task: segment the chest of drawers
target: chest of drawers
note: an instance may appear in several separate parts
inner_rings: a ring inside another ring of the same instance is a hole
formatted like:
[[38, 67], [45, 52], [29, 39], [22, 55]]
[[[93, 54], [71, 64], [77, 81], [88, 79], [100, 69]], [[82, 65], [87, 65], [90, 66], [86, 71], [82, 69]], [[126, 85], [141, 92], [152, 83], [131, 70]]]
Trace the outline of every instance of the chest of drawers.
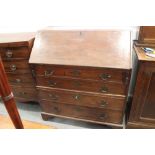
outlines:
[[42, 108], [42, 116], [45, 121], [50, 117], [53, 116], [91, 122], [96, 123], [109, 125], [117, 127], [123, 127], [123, 122], [124, 112], [126, 105], [126, 100], [128, 91], [128, 87], [130, 79], [131, 66], [130, 63], [130, 32], [126, 31], [88, 30], [54, 30], [49, 28], [49, 29], [44, 30], [37, 33], [29, 62], [34, 71], [38, 93], [39, 102]]
[[32, 75], [32, 72], [28, 63], [35, 35], [34, 33], [20, 33], [18, 34], [0, 34], [0, 53], [8, 78], [10, 84], [16, 100], [20, 102], [35, 101], [37, 101], [37, 92], [35, 88], [35, 81]]

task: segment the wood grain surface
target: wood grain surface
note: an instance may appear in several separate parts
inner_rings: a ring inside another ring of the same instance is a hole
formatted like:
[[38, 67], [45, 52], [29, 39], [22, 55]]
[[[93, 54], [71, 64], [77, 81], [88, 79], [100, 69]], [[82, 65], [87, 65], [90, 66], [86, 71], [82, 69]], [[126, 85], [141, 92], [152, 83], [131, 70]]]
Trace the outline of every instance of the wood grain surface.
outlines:
[[34, 44], [31, 54], [29, 62], [31, 63], [46, 64], [68, 65], [81, 66], [87, 66], [115, 68], [119, 68], [130, 69], [131, 67], [130, 58], [131, 60], [131, 54], [130, 49], [131, 43], [130, 39], [131, 39], [130, 31], [110, 30], [95, 30], [91, 31], [87, 30], [52, 30], [52, 28], [47, 30], [43, 30], [37, 33]]
[[35, 34], [34, 32], [31, 32], [27, 33], [7, 33], [9, 34], [3, 33], [5, 34], [1, 33], [0, 36], [0, 47], [9, 47], [11, 45], [12, 47], [25, 46], [29, 46], [31, 43], [33, 39], [34, 41]]

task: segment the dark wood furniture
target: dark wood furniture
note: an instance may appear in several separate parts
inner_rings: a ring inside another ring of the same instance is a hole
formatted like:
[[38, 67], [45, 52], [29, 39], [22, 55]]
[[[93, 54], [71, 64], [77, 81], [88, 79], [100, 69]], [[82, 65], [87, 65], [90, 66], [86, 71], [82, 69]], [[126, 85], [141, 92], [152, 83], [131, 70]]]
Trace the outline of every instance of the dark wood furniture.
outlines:
[[144, 52], [141, 48], [142, 47], [154, 47], [155, 49], [155, 27], [151, 26], [151, 27], [146, 26], [148, 27], [141, 27], [140, 30], [139, 40], [134, 42], [134, 50], [133, 54], [134, 58], [133, 64], [135, 69], [132, 75], [134, 75], [134, 79], [136, 80], [134, 83], [135, 86], [133, 98], [132, 105], [129, 118], [127, 125], [127, 128], [155, 128], [155, 58], [153, 58], [146, 56]]
[[[16, 106], [13, 94], [9, 85], [8, 81], [4, 68], [1, 58], [0, 56], [0, 94], [4, 103], [4, 104], [11, 119], [15, 127], [15, 128], [19, 129], [23, 129], [24, 128], [19, 114]], [[4, 122], [0, 122], [1, 123], [2, 123]]]
[[131, 44], [130, 37], [130, 31], [86, 30], [61, 30], [49, 28], [48, 29], [40, 31], [36, 34], [34, 45], [31, 54], [29, 62], [31, 65], [34, 72], [37, 84], [38, 96], [40, 104], [42, 108], [42, 118], [45, 120], [52, 116], [67, 118], [114, 126], [122, 128], [123, 126], [123, 120], [130, 78], [131, 66], [131, 55], [130, 48]]
[[2, 58], [5, 70], [8, 77], [9, 82], [13, 91], [16, 101], [22, 102], [33, 101], [37, 101], [37, 93], [35, 87], [35, 80], [34, 80], [32, 71], [29, 66], [28, 62], [32, 47], [35, 35], [35, 33], [15, 33], [17, 34], [11, 33], [13, 34], [0, 34], [0, 54]]
[[155, 26], [141, 26], [140, 28], [138, 40], [138, 43], [145, 44], [146, 47], [146, 44], [149, 44], [150, 47], [152, 44], [155, 44]]

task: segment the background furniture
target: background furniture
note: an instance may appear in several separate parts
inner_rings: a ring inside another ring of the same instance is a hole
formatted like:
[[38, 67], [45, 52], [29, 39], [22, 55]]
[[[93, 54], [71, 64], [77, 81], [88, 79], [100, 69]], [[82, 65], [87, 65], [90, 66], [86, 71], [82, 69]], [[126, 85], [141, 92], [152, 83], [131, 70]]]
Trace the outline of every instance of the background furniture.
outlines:
[[128, 92], [128, 87], [130, 79], [131, 63], [131, 55], [130, 51], [131, 41], [130, 31], [124, 31], [90, 30], [53, 30], [49, 28], [37, 33], [29, 61], [34, 71], [37, 84], [39, 102], [42, 108], [42, 116], [45, 121], [52, 116], [67, 118], [114, 126], [122, 128], [123, 126], [123, 120], [126, 104], [126, 100]]
[[[4, 68], [1, 58], [0, 56], [0, 94], [5, 106], [14, 125], [17, 129], [23, 129], [23, 125], [22, 123], [17, 109], [16, 106], [13, 94], [10, 88], [6, 74]], [[0, 123], [4, 123], [2, 122], [0, 122]]]
[[133, 86], [135, 86], [133, 98], [132, 105], [127, 126], [129, 128], [155, 128], [155, 58], [153, 58], [146, 56], [144, 52], [141, 48], [142, 47], [154, 47], [155, 49], [155, 26], [148, 26], [144, 27], [140, 28], [139, 40], [134, 42], [133, 61], [133, 71], [132, 75], [134, 76], [133, 81]]
[[16, 101], [21, 102], [33, 101], [37, 101], [37, 93], [35, 87], [35, 81], [33, 77], [33, 73], [28, 63], [29, 58], [33, 44], [35, 33], [15, 33], [17, 34], [11, 33], [13, 34], [0, 34], [0, 54], [2, 58], [6, 73], [8, 77], [9, 82], [13, 91]]

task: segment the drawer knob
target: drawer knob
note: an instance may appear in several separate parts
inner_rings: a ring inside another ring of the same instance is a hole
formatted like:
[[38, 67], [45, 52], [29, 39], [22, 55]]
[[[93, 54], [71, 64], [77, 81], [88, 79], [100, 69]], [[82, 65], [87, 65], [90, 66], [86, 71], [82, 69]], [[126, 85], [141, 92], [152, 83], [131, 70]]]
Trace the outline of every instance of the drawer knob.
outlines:
[[18, 83], [22, 82], [21, 81], [21, 79], [16, 79], [15, 81]]
[[12, 71], [16, 71], [17, 68], [16, 65], [12, 64], [14, 65], [10, 65], [11, 72]]
[[47, 95], [53, 100], [58, 100], [59, 96], [52, 94]]
[[13, 56], [13, 52], [11, 50], [7, 50], [6, 52], [6, 56], [7, 58], [11, 58]]
[[21, 95], [26, 95], [28, 93], [24, 92], [20, 92]]
[[80, 95], [78, 94], [73, 97], [75, 100], [80, 100]]
[[108, 88], [105, 86], [103, 86], [100, 91], [100, 92], [104, 93], [108, 92]]
[[47, 69], [44, 73], [45, 76], [49, 76], [53, 75], [54, 71], [48, 70]]
[[104, 108], [104, 107], [108, 105], [108, 103], [104, 100], [102, 100], [100, 104], [100, 107]]
[[53, 108], [56, 113], [59, 113], [60, 111], [58, 107], [55, 107]]
[[80, 87], [81, 85], [82, 84], [78, 81], [76, 81], [72, 84], [76, 87]]
[[71, 71], [71, 74], [74, 76], [79, 76], [80, 75], [80, 71], [75, 69], [76, 70]]
[[100, 76], [102, 80], [106, 80], [112, 77], [110, 76], [112, 75], [106, 74], [101, 74], [101, 76]]
[[102, 114], [98, 117], [102, 120], [104, 120], [108, 117], [107, 116], [106, 114]]
[[55, 82], [49, 81], [49, 86], [52, 87], [56, 86], [57, 83]]
[[78, 112], [82, 111], [81, 110], [81, 108], [79, 106], [74, 109]]

